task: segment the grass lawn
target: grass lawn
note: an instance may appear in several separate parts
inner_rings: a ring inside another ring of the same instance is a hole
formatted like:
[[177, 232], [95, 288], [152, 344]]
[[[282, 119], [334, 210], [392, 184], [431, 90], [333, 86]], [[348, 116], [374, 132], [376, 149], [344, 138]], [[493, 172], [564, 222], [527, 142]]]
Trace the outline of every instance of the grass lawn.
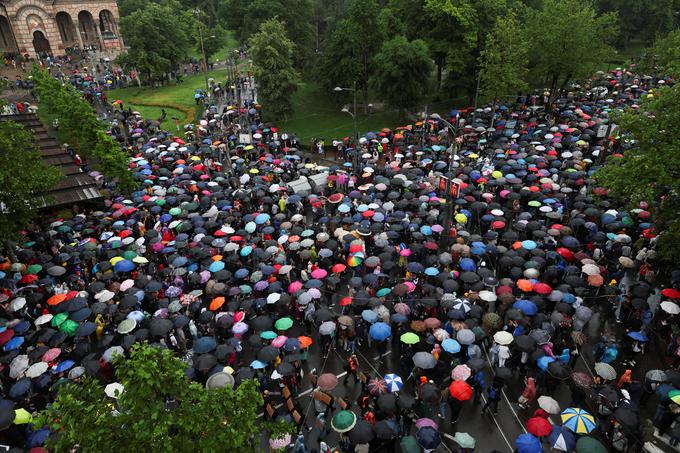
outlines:
[[[120, 99], [144, 115], [142, 107], [159, 107], [170, 108], [184, 113], [179, 117], [182, 124], [194, 120], [196, 115], [196, 106], [193, 95], [196, 88], [205, 88], [204, 75], [200, 73], [186, 77], [181, 84], [171, 83], [170, 85], [158, 88], [144, 87], [132, 87], [113, 90], [108, 93], [108, 97], [111, 101]], [[224, 80], [226, 73], [226, 68], [208, 72], [208, 77], [218, 80]], [[160, 114], [160, 109], [151, 112], [151, 118], [157, 118]], [[168, 117], [177, 115], [168, 110]], [[174, 131], [174, 121], [170, 129]]]
[[[302, 143], [307, 144], [313, 138], [323, 137], [327, 143], [334, 139], [339, 139], [353, 134], [353, 120], [349, 114], [341, 112], [343, 105], [334, 99], [329, 93], [325, 93], [321, 86], [312, 82], [308, 82], [300, 86], [292, 99], [294, 112], [289, 119], [276, 123], [280, 129], [287, 132], [296, 134]], [[384, 127], [393, 128], [401, 124], [399, 112], [391, 110], [375, 112], [365, 116], [360, 106], [357, 121], [357, 126], [360, 134], [373, 130], [379, 130]]]
[[146, 119], [157, 120], [162, 114], [162, 108], [164, 108], [167, 114], [165, 119], [161, 124], [162, 129], [168, 131], [177, 133], [175, 122], [172, 118], [175, 117], [180, 118], [180, 127], [184, 124], [183, 120], [187, 115], [183, 112], [174, 108], [164, 107], [158, 107], [139, 105], [128, 101], [124, 106], [132, 108], [133, 111], [137, 111]]

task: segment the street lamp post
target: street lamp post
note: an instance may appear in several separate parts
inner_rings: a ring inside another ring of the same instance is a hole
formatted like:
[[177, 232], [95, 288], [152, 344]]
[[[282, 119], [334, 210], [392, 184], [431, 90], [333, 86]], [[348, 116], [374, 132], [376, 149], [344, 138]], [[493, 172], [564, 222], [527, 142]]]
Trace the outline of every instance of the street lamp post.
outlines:
[[354, 168], [358, 177], [359, 173], [359, 161], [360, 163], [359, 154], [359, 135], [357, 125], [357, 98], [356, 81], [355, 81], [352, 88], [345, 88], [338, 86], [334, 87], [334, 92], [349, 91], [353, 93], [353, 112], [350, 112], [346, 107], [341, 110], [342, 112], [347, 113], [351, 116], [353, 120], [354, 136], [355, 141], [354, 158]]
[[454, 198], [450, 195], [451, 191], [452, 179], [451, 175], [453, 168], [454, 156], [457, 155], [458, 149], [457, 135], [458, 129], [458, 116], [456, 116], [456, 126], [453, 125], [448, 121], [444, 119], [438, 114], [434, 113], [429, 117], [442, 122], [449, 128], [453, 135], [453, 140], [450, 152], [446, 183], [446, 196], [450, 199], [446, 206], [446, 209], [443, 228], [445, 233], [444, 244], [448, 246], [450, 239], [450, 231], [453, 214], [453, 206]]
[[199, 33], [201, 48], [203, 64], [203, 69], [205, 82], [206, 96], [210, 97], [210, 92], [209, 87], [207, 67], [207, 61], [204, 47], [203, 28], [202, 22], [200, 20], [200, 11], [198, 8], [194, 10], [194, 14], [198, 21], [199, 25]]

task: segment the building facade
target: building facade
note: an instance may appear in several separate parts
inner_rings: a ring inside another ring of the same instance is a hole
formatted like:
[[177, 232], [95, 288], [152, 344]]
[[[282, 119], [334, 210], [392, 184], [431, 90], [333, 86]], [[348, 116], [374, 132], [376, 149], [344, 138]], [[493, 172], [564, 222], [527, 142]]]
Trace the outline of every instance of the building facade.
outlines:
[[118, 29], [119, 15], [116, 0], [56, 0], [52, 1], [42, 0], [0, 0], [0, 49], [5, 55], [12, 54], [27, 55], [32, 58], [49, 55], [58, 56], [66, 54], [71, 49], [96, 49], [114, 57], [123, 50], [123, 42]]

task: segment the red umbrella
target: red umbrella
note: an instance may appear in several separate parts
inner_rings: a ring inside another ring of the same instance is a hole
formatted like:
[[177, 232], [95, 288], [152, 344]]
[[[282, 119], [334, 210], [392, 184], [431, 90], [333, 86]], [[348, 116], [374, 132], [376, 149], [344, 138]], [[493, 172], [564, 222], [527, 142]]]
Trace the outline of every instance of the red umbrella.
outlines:
[[553, 291], [552, 290], [551, 286], [545, 283], [539, 282], [540, 283], [536, 283], [533, 287], [533, 289], [536, 293], [546, 295], [544, 294], [549, 294]]
[[29, 284], [34, 282], [38, 280], [38, 276], [34, 274], [26, 274], [20, 279], [18, 283], [23, 284]]
[[671, 288], [667, 288], [663, 290], [662, 290], [661, 294], [666, 297], [668, 297], [674, 299], [680, 299], [680, 293], [677, 289]]
[[569, 261], [573, 261], [574, 257], [574, 254], [568, 249], [562, 247], [558, 248], [557, 248], [556, 252], [566, 260]]
[[6, 343], [14, 337], [14, 332], [11, 328], [2, 332], [0, 332], [0, 346], [5, 344]]
[[548, 436], [552, 431], [552, 426], [549, 421], [542, 417], [533, 417], [528, 420], [526, 425], [527, 431], [535, 436], [540, 437]]
[[450, 384], [449, 389], [450, 395], [454, 398], [460, 401], [465, 401], [469, 400], [472, 396], [472, 389], [470, 385], [463, 381], [454, 381]]
[[335, 264], [331, 269], [333, 273], [338, 273], [342, 272], [346, 269], [346, 265], [341, 263], [337, 264]]
[[352, 297], [350, 297], [349, 296], [341, 299], [339, 305], [342, 306], [346, 306], [351, 305], [352, 301]]
[[326, 390], [328, 391], [332, 390], [336, 387], [338, 383], [338, 379], [335, 374], [331, 373], [323, 373], [318, 379], [317, 384], [322, 390]]

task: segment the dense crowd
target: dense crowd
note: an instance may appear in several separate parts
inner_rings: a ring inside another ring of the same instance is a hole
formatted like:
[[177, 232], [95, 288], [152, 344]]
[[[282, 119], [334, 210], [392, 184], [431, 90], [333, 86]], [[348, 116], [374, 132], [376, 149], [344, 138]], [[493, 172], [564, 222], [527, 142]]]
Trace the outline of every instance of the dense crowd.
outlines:
[[[115, 181], [106, 181], [111, 194], [102, 209], [48, 222], [27, 232], [27, 239], [0, 263], [2, 325], [0, 332], [3, 399], [0, 403], [1, 443], [23, 450], [41, 446], [52, 432], [30, 424], [31, 415], [53, 401], [61, 381], [93, 376], [108, 385], [117, 381], [111, 358], [144, 341], [170, 348], [186, 361], [190, 378], [209, 386], [219, 377], [224, 385], [237, 385], [244, 379], [257, 378], [265, 400], [264, 417], [284, 417], [299, 426], [299, 436], [271, 440], [270, 447], [296, 451], [434, 451], [441, 446], [443, 429], [455, 433], [446, 448], [474, 451], [475, 438], [456, 429], [460, 414], [479, 403], [481, 412], [496, 413], [504, 393], [517, 394], [511, 403], [531, 416], [513, 446], [520, 453], [544, 451], [639, 451], [658, 434], [677, 446], [680, 428], [672, 425], [680, 412], [680, 338], [677, 331], [680, 272], [658, 269], [655, 259], [655, 236], [646, 204], [628, 210], [609, 201], [606, 189], [593, 185], [592, 174], [606, 154], [621, 153], [628, 144], [621, 140], [608, 118], [616, 109], [633, 108], [670, 80], [619, 69], [591, 80], [547, 106], [542, 96], [528, 96], [491, 107], [457, 110], [401, 127], [366, 133], [356, 145], [348, 139], [334, 141], [335, 162], [299, 151], [295, 138], [262, 121], [252, 79], [243, 80], [239, 89], [220, 92], [221, 102], [206, 108], [203, 120], [177, 137], [120, 105], [112, 107], [113, 134], [127, 148], [138, 187], [130, 196], [117, 195]], [[344, 381], [326, 370], [330, 362], [342, 362]], [[316, 353], [321, 358], [312, 370], [307, 361]], [[557, 394], [566, 390], [571, 401], [559, 402]], [[311, 384], [314, 390], [303, 398], [300, 393]]]

